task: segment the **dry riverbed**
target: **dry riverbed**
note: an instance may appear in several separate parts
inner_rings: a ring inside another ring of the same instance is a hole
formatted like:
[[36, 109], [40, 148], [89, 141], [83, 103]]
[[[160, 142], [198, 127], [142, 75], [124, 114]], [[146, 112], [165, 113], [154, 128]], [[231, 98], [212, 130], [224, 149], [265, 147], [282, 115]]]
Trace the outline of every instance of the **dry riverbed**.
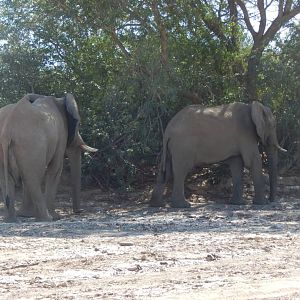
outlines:
[[0, 299], [7, 299], [258, 299], [300, 299], [300, 180], [296, 177], [288, 177], [280, 179], [280, 193], [278, 202], [261, 207], [249, 204], [244, 206], [233, 206], [214, 202], [194, 193], [190, 199], [194, 202], [191, 209], [178, 210], [169, 208], [158, 209], [148, 208], [146, 202], [149, 193], [143, 192], [126, 195], [114, 194], [105, 194], [98, 190], [88, 190], [83, 192], [85, 212], [79, 215], [71, 215], [68, 189], [62, 189], [58, 196], [59, 200], [59, 211], [63, 216], [61, 220], [50, 223], [40, 223], [24, 218], [17, 224], [6, 224], [2, 222], [3, 205], [0, 210]]

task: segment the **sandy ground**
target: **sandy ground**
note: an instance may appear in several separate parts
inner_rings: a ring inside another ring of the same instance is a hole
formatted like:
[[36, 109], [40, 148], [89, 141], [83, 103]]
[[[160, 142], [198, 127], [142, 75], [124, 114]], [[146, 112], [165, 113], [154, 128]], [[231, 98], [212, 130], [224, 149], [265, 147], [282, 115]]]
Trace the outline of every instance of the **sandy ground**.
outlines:
[[[0, 299], [7, 299], [258, 299], [300, 299], [300, 177], [285, 177], [280, 180], [280, 193], [278, 202], [261, 207], [252, 205], [236, 206], [213, 202], [213, 196], [218, 197], [217, 191], [209, 198], [195, 193], [189, 198], [194, 202], [192, 208], [179, 210], [168, 208], [158, 209], [148, 208], [146, 202], [147, 192], [124, 195], [116, 194], [105, 194], [98, 190], [88, 190], [83, 192], [83, 197], [85, 212], [79, 215], [71, 214], [68, 189], [62, 190], [59, 194], [59, 211], [63, 216], [61, 220], [50, 223], [40, 223], [24, 218], [17, 224], [4, 224], [0, 215]], [[0, 213], [4, 213], [2, 205]]]

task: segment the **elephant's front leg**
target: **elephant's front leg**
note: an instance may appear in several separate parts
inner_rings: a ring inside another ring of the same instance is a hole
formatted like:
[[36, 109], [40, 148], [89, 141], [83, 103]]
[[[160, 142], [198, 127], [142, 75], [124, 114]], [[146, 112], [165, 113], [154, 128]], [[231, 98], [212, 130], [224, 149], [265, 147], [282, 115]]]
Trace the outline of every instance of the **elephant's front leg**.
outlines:
[[243, 174], [244, 164], [241, 156], [238, 156], [231, 158], [225, 162], [229, 165], [231, 171], [233, 184], [233, 193], [231, 201], [231, 204], [239, 205], [244, 204], [243, 195]]
[[184, 189], [184, 182], [187, 174], [190, 169], [190, 165], [186, 162], [184, 161], [182, 157], [178, 158], [179, 159], [174, 158], [172, 161], [173, 171], [173, 175], [174, 179], [173, 186], [171, 204], [172, 207], [181, 208], [186, 208], [191, 206], [189, 202], [185, 200]]
[[257, 148], [257, 150], [252, 157], [251, 165], [251, 169], [253, 180], [254, 188], [255, 196], [254, 194], [253, 204], [257, 204], [262, 205], [267, 204], [267, 200], [265, 196], [265, 182], [262, 171], [262, 162], [260, 154], [258, 150]]

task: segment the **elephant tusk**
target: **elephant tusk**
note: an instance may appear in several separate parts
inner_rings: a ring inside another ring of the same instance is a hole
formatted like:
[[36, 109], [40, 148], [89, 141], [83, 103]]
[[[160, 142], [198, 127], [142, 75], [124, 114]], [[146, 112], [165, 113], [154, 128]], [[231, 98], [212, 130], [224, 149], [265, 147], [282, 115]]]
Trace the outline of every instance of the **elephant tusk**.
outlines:
[[80, 147], [83, 151], [92, 152], [97, 152], [98, 150], [98, 149], [91, 147], [85, 144], [81, 144]]
[[287, 150], [281, 147], [280, 147], [277, 143], [276, 148], [282, 152], [286, 153], [287, 151]]

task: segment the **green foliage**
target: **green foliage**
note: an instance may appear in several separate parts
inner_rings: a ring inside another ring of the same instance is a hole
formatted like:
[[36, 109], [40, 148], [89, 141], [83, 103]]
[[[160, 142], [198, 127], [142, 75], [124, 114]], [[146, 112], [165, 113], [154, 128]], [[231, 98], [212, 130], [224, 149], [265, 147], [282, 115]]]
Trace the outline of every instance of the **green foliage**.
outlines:
[[[182, 107], [194, 103], [213, 105], [235, 101], [244, 101], [244, 77], [250, 48], [244, 41], [245, 35], [240, 25], [236, 23], [224, 1], [176, 1], [176, 5], [172, 1], [94, 0], [88, 1], [60, 0], [48, 1], [0, 0], [0, 79], [2, 83], [0, 89], [0, 99], [1, 105], [18, 100], [24, 93], [31, 92], [60, 96], [66, 92], [72, 92], [78, 101], [82, 118], [82, 135], [89, 144], [100, 149], [96, 155], [84, 155], [84, 170], [87, 180], [95, 181], [104, 187], [131, 187], [140, 182], [156, 163], [160, 151], [163, 131], [168, 121]], [[276, 48], [271, 48], [265, 53], [259, 79], [259, 92], [264, 102], [270, 103], [275, 110], [285, 114], [278, 114], [280, 138], [286, 147], [292, 147], [300, 123], [294, 109], [298, 108], [299, 90], [299, 29], [295, 28], [292, 34]]]

